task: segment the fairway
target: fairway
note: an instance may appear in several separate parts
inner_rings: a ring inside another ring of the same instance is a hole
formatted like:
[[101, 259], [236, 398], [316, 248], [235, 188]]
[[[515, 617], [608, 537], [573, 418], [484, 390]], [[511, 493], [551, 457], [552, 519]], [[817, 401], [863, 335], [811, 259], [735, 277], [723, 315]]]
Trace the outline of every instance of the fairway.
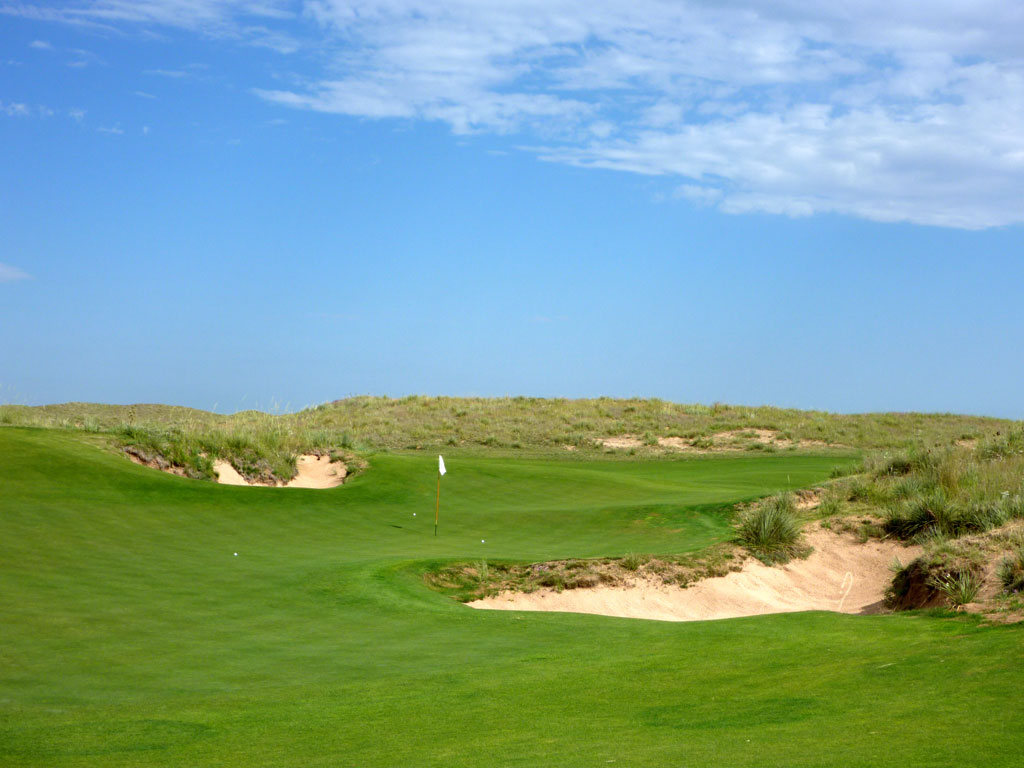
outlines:
[[378, 453], [364, 473], [333, 491], [231, 487], [158, 473], [103, 450], [82, 433], [0, 428], [0, 764], [7, 766], [692, 766], [1018, 765], [1023, 749], [1024, 629], [919, 613], [869, 617], [806, 613], [699, 623], [662, 623], [581, 615], [474, 611], [426, 588], [422, 572], [449, 560], [524, 560], [692, 552], [730, 537], [729, 510], [734, 503], [821, 481], [848, 458], [793, 454], [696, 456], [645, 460], [445, 453], [439, 535], [432, 535], [437, 458], [434, 452]]

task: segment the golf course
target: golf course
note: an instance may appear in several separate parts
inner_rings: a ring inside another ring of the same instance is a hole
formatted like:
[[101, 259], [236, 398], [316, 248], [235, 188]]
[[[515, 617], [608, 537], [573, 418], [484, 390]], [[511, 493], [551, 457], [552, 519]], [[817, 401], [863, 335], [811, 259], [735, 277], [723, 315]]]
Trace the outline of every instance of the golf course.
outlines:
[[[733, 539], [735, 508], [773, 494], [811, 487], [855, 469], [862, 456], [855, 450], [728, 451], [701, 454], [509, 449], [457, 445], [443, 449], [362, 450], [363, 469], [332, 489], [238, 487], [173, 475], [131, 462], [98, 431], [8, 425], [0, 429], [0, 766], [296, 766], [1018, 766], [1024, 749], [1024, 626], [935, 609], [862, 616], [816, 611], [710, 621], [666, 622], [569, 613], [474, 610], [431, 586], [425, 576], [450, 563], [491, 563], [692, 554]], [[435, 537], [439, 451], [448, 467], [440, 485], [439, 527]]]
[[0, 0], [0, 686], [0, 768], [1024, 768], [1024, 396], [1024, 165], [1024, 0], [788, 2], [667, 0]]

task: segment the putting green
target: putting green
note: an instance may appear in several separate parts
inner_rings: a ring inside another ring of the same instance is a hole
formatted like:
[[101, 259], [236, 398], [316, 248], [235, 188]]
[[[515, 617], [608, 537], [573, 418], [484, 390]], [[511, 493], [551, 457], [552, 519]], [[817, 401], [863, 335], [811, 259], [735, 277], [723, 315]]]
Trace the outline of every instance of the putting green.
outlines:
[[156, 473], [96, 449], [81, 434], [0, 428], [0, 764], [15, 766], [558, 766], [629, 765], [1017, 765], [1024, 742], [1021, 731], [1024, 635], [1019, 627], [982, 627], [973, 621], [921, 615], [862, 617], [809, 613], [691, 624], [660, 623], [563, 614], [475, 612], [425, 588], [419, 575], [429, 564], [450, 559], [532, 559], [691, 551], [729, 536], [725, 509], [735, 501], [820, 481], [841, 458], [787, 455], [698, 458], [641, 462], [446, 455], [440, 536], [432, 536], [437, 455], [378, 454], [366, 474], [332, 491], [223, 487]]

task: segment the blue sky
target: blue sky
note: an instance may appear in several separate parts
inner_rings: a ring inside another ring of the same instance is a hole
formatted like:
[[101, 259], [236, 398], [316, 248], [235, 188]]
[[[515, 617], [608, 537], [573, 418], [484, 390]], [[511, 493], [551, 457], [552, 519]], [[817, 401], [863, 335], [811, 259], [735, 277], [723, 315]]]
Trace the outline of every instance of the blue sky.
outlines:
[[896, 410], [952, 411], [1024, 418], [1024, 193], [1024, 9], [1017, 1], [780, 3], [545, 0], [428, 3], [411, 0], [101, 0], [45, 3], [0, 0], [0, 401], [34, 404], [72, 400], [173, 403], [218, 410], [296, 408], [354, 394], [654, 396], [677, 401], [766, 404], [845, 411]]

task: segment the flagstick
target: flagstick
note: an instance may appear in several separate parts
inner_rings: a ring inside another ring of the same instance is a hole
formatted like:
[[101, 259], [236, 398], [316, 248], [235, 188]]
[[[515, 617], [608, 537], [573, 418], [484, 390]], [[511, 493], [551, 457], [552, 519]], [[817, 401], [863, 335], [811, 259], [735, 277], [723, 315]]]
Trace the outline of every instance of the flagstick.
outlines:
[[434, 534], [436, 538], [437, 533], [439, 510], [439, 498], [441, 475], [439, 470], [438, 475], [437, 492], [437, 496], [435, 512], [435, 525]]

